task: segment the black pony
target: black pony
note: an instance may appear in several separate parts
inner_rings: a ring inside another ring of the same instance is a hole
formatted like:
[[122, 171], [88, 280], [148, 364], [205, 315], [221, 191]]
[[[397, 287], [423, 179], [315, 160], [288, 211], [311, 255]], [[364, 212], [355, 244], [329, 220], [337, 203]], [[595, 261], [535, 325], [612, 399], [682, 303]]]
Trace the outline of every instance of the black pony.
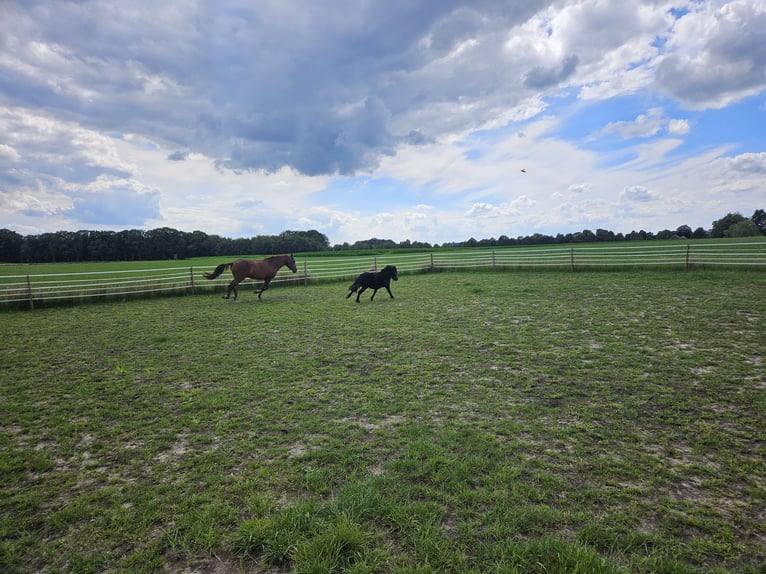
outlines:
[[390, 288], [390, 280], [398, 281], [398, 274], [395, 266], [389, 265], [378, 272], [367, 272], [361, 273], [349, 288], [349, 292], [346, 298], [349, 298], [353, 293], [357, 292], [356, 303], [360, 302], [359, 298], [363, 291], [369, 288], [374, 290], [370, 300], [372, 301], [378, 289], [385, 287], [392, 299], [394, 298]]

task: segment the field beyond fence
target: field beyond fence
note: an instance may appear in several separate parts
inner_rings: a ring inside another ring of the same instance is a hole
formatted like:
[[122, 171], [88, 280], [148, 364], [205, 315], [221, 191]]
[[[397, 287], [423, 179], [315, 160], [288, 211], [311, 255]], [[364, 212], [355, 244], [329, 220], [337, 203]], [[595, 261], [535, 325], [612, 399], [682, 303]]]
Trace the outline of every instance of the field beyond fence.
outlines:
[[[396, 265], [400, 273], [410, 273], [465, 269], [488, 270], [530, 270], [541, 269], [577, 271], [607, 269], [654, 269], [658, 268], [688, 270], [705, 267], [722, 267], [766, 269], [766, 241], [724, 242], [628, 244], [611, 243], [599, 245], [519, 247], [485, 250], [463, 249], [408, 253], [404, 251], [380, 256], [297, 257], [298, 271], [295, 275], [283, 268], [271, 284], [304, 284], [352, 277], [363, 271], [378, 269], [387, 264]], [[231, 280], [228, 271], [215, 281], [206, 281], [201, 274], [212, 269], [209, 264], [151, 268], [130, 268], [99, 271], [76, 271], [42, 274], [31, 273], [0, 275], [0, 304], [33, 307], [37, 304], [61, 301], [79, 301], [165, 294], [193, 294], [222, 288]]]

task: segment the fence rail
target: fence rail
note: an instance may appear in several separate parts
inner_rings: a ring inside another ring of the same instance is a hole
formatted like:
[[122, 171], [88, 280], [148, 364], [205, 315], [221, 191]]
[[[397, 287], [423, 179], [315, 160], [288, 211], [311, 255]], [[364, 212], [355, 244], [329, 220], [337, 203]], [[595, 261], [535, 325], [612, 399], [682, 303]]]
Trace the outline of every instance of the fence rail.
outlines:
[[[651, 245], [565, 246], [420, 252], [378, 256], [307, 258], [299, 262], [297, 275], [283, 268], [271, 283], [308, 283], [315, 281], [348, 279], [363, 271], [379, 269], [388, 264], [396, 265], [401, 274], [444, 270], [481, 269], [559, 269], [572, 271], [617, 268], [652, 268], [665, 267], [685, 270], [705, 266], [746, 267], [766, 270], [766, 242], [746, 243]], [[168, 268], [46, 274], [0, 275], [0, 304], [28, 305], [33, 309], [36, 303], [66, 300], [87, 300], [167, 293], [194, 293], [223, 288], [231, 280], [225, 275], [214, 281], [202, 280], [201, 273], [210, 269], [190, 266]]]

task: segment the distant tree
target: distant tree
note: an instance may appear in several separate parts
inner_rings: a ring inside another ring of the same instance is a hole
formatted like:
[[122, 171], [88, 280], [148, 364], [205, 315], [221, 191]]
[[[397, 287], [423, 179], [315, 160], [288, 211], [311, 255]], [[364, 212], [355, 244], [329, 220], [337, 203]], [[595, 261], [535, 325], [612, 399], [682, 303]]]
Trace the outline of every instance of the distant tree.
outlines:
[[371, 239], [358, 241], [351, 245], [350, 248], [355, 250], [366, 249], [393, 249], [397, 247], [397, 245], [393, 240], [389, 239], [369, 238]]
[[18, 263], [22, 262], [21, 256], [22, 254], [22, 247], [24, 243], [24, 238], [19, 233], [4, 228], [0, 230], [0, 261], [10, 263]]
[[589, 229], [585, 229], [581, 232], [577, 232], [573, 234], [573, 242], [592, 242], [597, 240], [596, 234]]
[[79, 232], [81, 236], [87, 236], [87, 243], [85, 251], [81, 252], [78, 260], [101, 261], [112, 261], [118, 259], [117, 250], [115, 243], [116, 233], [111, 231], [96, 231], [84, 232]]
[[671, 231], [667, 229], [660, 231], [656, 234], [656, 238], [662, 240], [671, 239], [675, 234]]
[[752, 214], [751, 219], [758, 229], [761, 234], [766, 235], [766, 211], [763, 209], [758, 209]]
[[610, 241], [614, 240], [614, 232], [604, 229], [596, 229], [596, 238], [600, 241]]
[[747, 219], [739, 213], [728, 213], [727, 215], [720, 219], [713, 222], [710, 237], [719, 238], [726, 237], [727, 230], [732, 226]]
[[753, 221], [749, 220], [744, 220], [734, 224], [725, 231], [725, 237], [751, 237], [760, 235], [760, 232], [756, 224]]
[[117, 260], [132, 261], [144, 260], [148, 259], [147, 246], [145, 239], [145, 231], [133, 229], [134, 230], [125, 230], [117, 232], [115, 238], [115, 251]]
[[681, 225], [676, 229], [675, 234], [681, 237], [687, 238], [687, 239], [692, 237], [692, 228], [687, 225]]
[[693, 231], [692, 237], [696, 239], [701, 239], [709, 237], [709, 233], [704, 228], [700, 227], [699, 227]]
[[549, 244], [554, 243], [555, 239], [551, 236], [546, 234], [536, 233], [531, 236], [527, 238], [527, 243], [536, 245], [545, 244]]
[[271, 241], [271, 249], [266, 252], [281, 253], [285, 253], [308, 252], [325, 250], [329, 248], [329, 241], [327, 237], [316, 230], [304, 231], [295, 231], [289, 230], [281, 233]]
[[172, 228], [166, 227], [149, 230], [146, 234], [151, 259], [159, 260], [168, 259], [186, 259], [186, 234]]
[[200, 257], [213, 255], [211, 238], [205, 233], [201, 231], [195, 230], [191, 234], [187, 234], [187, 253], [189, 257]]
[[316, 230], [310, 230], [304, 233], [309, 238], [312, 249], [312, 251], [323, 251], [329, 249], [330, 245], [329, 238], [325, 235]]

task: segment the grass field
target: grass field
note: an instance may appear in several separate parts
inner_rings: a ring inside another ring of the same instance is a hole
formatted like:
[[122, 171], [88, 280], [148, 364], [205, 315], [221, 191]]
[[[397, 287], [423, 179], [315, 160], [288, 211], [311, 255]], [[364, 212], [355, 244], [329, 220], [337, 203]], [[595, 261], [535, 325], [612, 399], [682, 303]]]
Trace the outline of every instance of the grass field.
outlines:
[[270, 288], [261, 304], [248, 289], [235, 304], [215, 294], [102, 303], [3, 313], [0, 382], [0, 572], [336, 572], [363, 573], [766, 572], [766, 413], [766, 273], [713, 271], [446, 273], [403, 275], [392, 287], [396, 300], [379, 291], [375, 301], [345, 299], [346, 283]]

